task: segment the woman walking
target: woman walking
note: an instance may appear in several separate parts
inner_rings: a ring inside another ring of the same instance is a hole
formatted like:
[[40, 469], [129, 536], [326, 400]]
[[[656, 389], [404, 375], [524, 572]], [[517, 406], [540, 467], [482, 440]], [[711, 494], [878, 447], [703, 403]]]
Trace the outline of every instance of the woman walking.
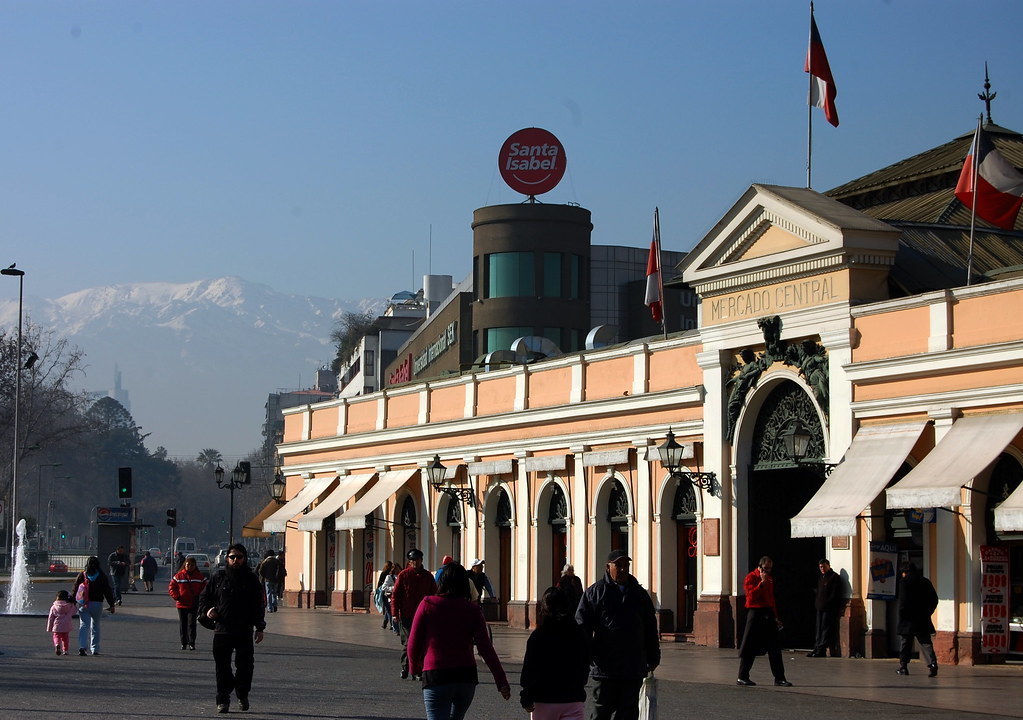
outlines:
[[510, 696], [510, 689], [503, 668], [491, 642], [481, 608], [470, 600], [468, 572], [458, 562], [451, 562], [443, 569], [437, 595], [424, 597], [416, 612], [409, 635], [407, 648], [411, 675], [422, 677], [424, 702], [428, 720], [462, 720], [473, 700], [478, 679], [473, 647], [477, 648], [493, 675], [498, 691], [506, 701]]
[[115, 611], [113, 590], [110, 581], [101, 569], [98, 557], [92, 555], [87, 559], [85, 569], [76, 577], [72, 594], [79, 607], [80, 628], [79, 633], [79, 656], [86, 656], [88, 647], [93, 655], [99, 655], [101, 637], [100, 622], [104, 599], [108, 604], [108, 610], [112, 615]]
[[394, 563], [388, 560], [385, 563], [379, 575], [375, 592], [374, 603], [383, 616], [382, 628], [392, 628], [392, 619], [390, 610], [391, 598], [396, 577], [396, 568]]
[[169, 582], [168, 593], [174, 599], [178, 613], [181, 650], [195, 650], [197, 611], [198, 598], [208, 582], [206, 578], [198, 569], [195, 558], [187, 557], [181, 570], [176, 573]]
[[583, 720], [590, 661], [586, 636], [573, 617], [578, 602], [573, 603], [570, 597], [559, 587], [549, 587], [542, 596], [539, 608], [539, 627], [528, 637], [520, 679], [521, 686], [520, 699], [523, 708], [529, 712], [533, 720]]
[[140, 577], [147, 592], [152, 592], [154, 587], [154, 582], [156, 578], [158, 567], [156, 560], [151, 555], [149, 551], [145, 551], [140, 562]]

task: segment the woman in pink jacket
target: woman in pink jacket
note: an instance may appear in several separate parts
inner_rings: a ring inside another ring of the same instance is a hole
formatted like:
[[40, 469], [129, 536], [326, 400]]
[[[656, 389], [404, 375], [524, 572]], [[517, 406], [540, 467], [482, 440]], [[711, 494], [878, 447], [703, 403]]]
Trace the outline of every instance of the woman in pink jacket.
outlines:
[[469, 579], [466, 570], [455, 561], [443, 566], [437, 595], [428, 596], [422, 600], [414, 617], [407, 646], [411, 674], [421, 676], [427, 720], [462, 720], [473, 700], [478, 681], [474, 645], [489, 667], [499, 692], [506, 701], [510, 696], [510, 689], [502, 666], [491, 642], [481, 608], [470, 600]]
[[175, 574], [169, 582], [168, 593], [175, 601], [179, 616], [181, 650], [195, 650], [197, 611], [197, 605], [199, 596], [207, 584], [207, 578], [198, 570], [195, 558], [188, 557], [184, 562], [182, 569]]

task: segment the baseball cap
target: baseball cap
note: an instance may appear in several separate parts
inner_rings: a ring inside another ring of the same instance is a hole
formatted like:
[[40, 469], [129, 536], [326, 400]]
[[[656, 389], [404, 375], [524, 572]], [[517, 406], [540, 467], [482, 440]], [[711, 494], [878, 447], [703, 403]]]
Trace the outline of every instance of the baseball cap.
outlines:
[[407, 558], [411, 560], [419, 559], [423, 559], [424, 555], [422, 551], [416, 548], [410, 549], [407, 554]]
[[473, 567], [484, 564], [483, 560], [478, 558], [474, 558], [471, 562], [470, 564], [470, 568]]
[[453, 557], [449, 555], [445, 555], [442, 559], [441, 564], [441, 566], [443, 566], [453, 562]]
[[613, 563], [620, 559], [626, 559], [631, 561], [632, 559], [625, 550], [614, 550], [609, 553], [607, 561], [609, 563]]

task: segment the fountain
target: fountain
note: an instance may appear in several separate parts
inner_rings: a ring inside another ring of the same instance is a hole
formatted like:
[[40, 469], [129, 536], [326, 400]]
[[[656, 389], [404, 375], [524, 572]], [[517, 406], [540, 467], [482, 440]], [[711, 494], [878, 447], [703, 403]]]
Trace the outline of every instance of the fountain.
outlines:
[[25, 549], [26, 521], [22, 518], [15, 527], [18, 540], [15, 563], [11, 573], [7, 596], [7, 615], [24, 614], [28, 611], [29, 603], [28, 594], [31, 586], [27, 565], [27, 561]]

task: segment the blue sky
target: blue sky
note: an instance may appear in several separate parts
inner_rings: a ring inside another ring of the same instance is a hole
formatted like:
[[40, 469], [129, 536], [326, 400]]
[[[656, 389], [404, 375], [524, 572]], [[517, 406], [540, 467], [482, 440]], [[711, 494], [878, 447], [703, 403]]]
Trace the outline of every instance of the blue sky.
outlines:
[[[414, 286], [428, 269], [462, 278], [471, 269], [471, 212], [480, 206], [521, 201], [497, 174], [497, 153], [506, 137], [519, 128], [538, 125], [558, 135], [567, 150], [568, 174], [542, 201], [579, 203], [593, 212], [594, 244], [648, 244], [653, 207], [660, 206], [664, 248], [688, 251], [752, 182], [805, 185], [808, 2], [714, 2], [357, 2], [237, 0], [154, 2], [4, 0], [0, 7], [0, 238], [0, 261], [24, 268], [27, 296], [55, 297], [91, 286], [144, 281], [182, 282], [231, 274], [290, 293], [342, 298], [380, 297]], [[814, 110], [814, 187], [822, 191], [972, 130], [980, 112], [984, 62], [991, 64], [995, 123], [1023, 131], [1022, 51], [1023, 3], [1012, 1], [819, 0], [815, 15], [838, 84], [839, 129]]]

